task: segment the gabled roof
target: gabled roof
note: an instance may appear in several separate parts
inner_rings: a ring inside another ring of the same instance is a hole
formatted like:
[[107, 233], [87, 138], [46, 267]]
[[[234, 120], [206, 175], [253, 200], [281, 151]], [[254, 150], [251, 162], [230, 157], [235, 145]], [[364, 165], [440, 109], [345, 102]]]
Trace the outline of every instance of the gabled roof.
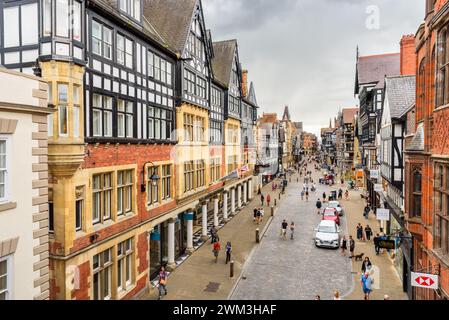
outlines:
[[248, 101], [255, 105], [256, 106], [258, 106], [256, 96], [254, 87], [253, 82], [251, 82], [247, 97]]
[[344, 125], [345, 124], [352, 124], [354, 119], [354, 116], [358, 113], [359, 109], [357, 108], [346, 108], [342, 110], [342, 116]]
[[213, 43], [214, 57], [212, 60], [212, 66], [214, 74], [218, 81], [228, 86], [231, 78], [232, 64], [233, 64], [235, 52], [237, 48], [237, 42], [234, 38], [233, 40], [222, 41]]
[[416, 87], [416, 76], [398, 76], [396, 77], [386, 77], [385, 81], [386, 97], [389, 106], [391, 118], [400, 118], [403, 113], [415, 103]]
[[366, 84], [373, 84], [383, 86], [385, 76], [393, 76], [400, 75], [400, 53], [394, 53], [392, 54], [387, 54], [364, 56], [358, 57], [357, 61], [356, 80], [356, 92], [358, 92], [358, 86]]
[[406, 150], [415, 151], [424, 151], [424, 128], [423, 123], [419, 123], [417, 127], [416, 131], [410, 143], [407, 147]]
[[143, 0], [143, 14], [151, 23], [157, 31], [168, 43], [176, 52], [183, 53], [191, 26], [193, 15], [197, 4], [197, 0]]

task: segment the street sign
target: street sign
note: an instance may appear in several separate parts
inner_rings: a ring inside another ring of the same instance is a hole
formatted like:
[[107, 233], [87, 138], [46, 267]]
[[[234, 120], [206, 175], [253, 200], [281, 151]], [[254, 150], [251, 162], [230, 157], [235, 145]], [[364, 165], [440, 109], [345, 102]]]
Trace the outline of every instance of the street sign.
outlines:
[[384, 209], [378, 208], [376, 212], [376, 216], [377, 220], [384, 221], [389, 221], [390, 219], [390, 210], [388, 209]]
[[381, 184], [375, 184], [374, 187], [374, 191], [378, 192], [382, 192], [383, 190], [383, 185]]
[[411, 272], [411, 285], [415, 287], [427, 288], [432, 289], [438, 289], [438, 275], [419, 273]]
[[396, 242], [393, 240], [380, 240], [378, 243], [378, 247], [381, 248], [390, 250], [394, 250], [396, 247]]

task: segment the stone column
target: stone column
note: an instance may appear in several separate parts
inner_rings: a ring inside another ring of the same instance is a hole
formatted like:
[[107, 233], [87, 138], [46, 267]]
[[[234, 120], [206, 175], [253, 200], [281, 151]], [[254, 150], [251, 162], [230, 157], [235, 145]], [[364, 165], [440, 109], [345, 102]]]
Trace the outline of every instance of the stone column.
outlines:
[[176, 267], [175, 258], [175, 220], [171, 218], [168, 222], [168, 260], [167, 267], [171, 272]]
[[239, 210], [242, 206], [242, 187], [243, 186], [239, 185], [237, 187], [237, 207]]
[[208, 238], [207, 233], [207, 220], [208, 222], [207, 215], [207, 202], [203, 202], [205, 203], [202, 203], [202, 235], [201, 239], [205, 242]]
[[246, 205], [247, 201], [247, 194], [248, 190], [247, 186], [247, 182], [244, 182], [243, 185], [243, 204]]
[[232, 188], [231, 191], [231, 214], [234, 214], [235, 212], [235, 188]]
[[226, 190], [223, 194], [223, 216], [224, 222], [228, 222], [228, 193]]
[[213, 216], [214, 226], [217, 227], [218, 227], [219, 222], [218, 219], [219, 204], [219, 200], [217, 196], [215, 199], [214, 197], [214, 211]]
[[252, 180], [251, 178], [248, 182], [248, 199], [251, 200], [252, 200], [253, 196], [253, 187]]
[[185, 213], [185, 219], [187, 222], [187, 246], [186, 251], [189, 253], [193, 253], [194, 249], [193, 244], [193, 219], [194, 215], [193, 212], [187, 212], [189, 213]]

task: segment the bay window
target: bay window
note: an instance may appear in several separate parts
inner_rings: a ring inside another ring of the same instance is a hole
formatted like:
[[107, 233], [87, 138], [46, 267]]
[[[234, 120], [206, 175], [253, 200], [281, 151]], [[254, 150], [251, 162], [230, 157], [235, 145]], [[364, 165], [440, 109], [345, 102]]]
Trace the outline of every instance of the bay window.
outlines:
[[73, 1], [72, 15], [73, 31], [73, 35], [72, 35], [74, 40], [81, 41], [81, 3], [77, 1]]
[[52, 26], [52, 0], [43, 0], [43, 35], [46, 36], [51, 36]]
[[58, 121], [59, 135], [64, 136], [64, 135], [68, 135], [68, 85], [66, 84], [58, 84], [58, 117], [59, 115]]
[[195, 94], [195, 74], [192, 72], [186, 69], [184, 71], [184, 91], [190, 94]]

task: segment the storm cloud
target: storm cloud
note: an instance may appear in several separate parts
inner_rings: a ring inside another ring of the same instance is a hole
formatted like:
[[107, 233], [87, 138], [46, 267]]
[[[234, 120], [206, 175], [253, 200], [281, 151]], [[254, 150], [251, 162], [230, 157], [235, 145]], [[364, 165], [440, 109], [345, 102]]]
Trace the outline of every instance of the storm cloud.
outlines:
[[[355, 106], [354, 91], [356, 51], [357, 44], [361, 55], [399, 52], [399, 42], [403, 34], [414, 34], [424, 18], [424, 0], [203, 0], [207, 28], [211, 29], [213, 40], [238, 39], [240, 58], [243, 68], [249, 70], [249, 79], [254, 81], [258, 102], [261, 108], [258, 112], [276, 112], [281, 115], [285, 104], [289, 106], [292, 117], [295, 121], [303, 121], [306, 131], [318, 133], [320, 127], [328, 126], [330, 117], [334, 117], [340, 108]], [[379, 13], [379, 25], [371, 25], [373, 14]]]

